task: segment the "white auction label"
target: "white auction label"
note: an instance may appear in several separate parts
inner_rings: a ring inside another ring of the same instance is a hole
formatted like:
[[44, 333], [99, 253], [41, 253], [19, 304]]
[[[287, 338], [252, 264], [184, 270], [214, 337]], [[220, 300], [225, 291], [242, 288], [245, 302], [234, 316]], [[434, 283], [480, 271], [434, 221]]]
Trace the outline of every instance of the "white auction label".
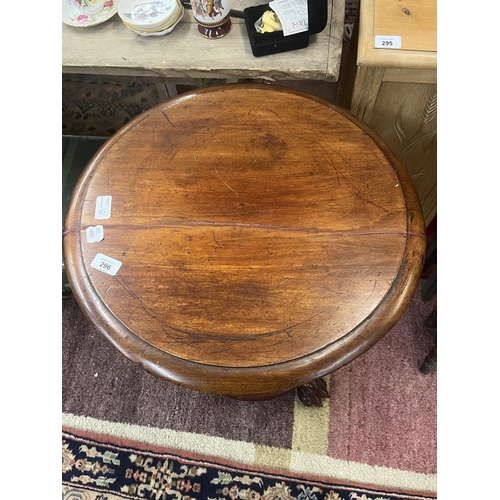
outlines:
[[395, 36], [375, 35], [375, 48], [397, 49], [401, 48], [401, 36]]
[[102, 225], [99, 225], [95, 226], [91, 226], [86, 229], [87, 243], [99, 242], [103, 240], [104, 236], [103, 231], [103, 227]]
[[279, 19], [283, 29], [283, 35], [287, 36], [303, 32], [308, 30], [308, 5], [307, 0], [274, 0], [267, 5], [275, 12]]
[[108, 195], [109, 196], [98, 196], [96, 200], [95, 215], [95, 219], [109, 219], [111, 215], [112, 196]]
[[112, 258], [104, 255], [99, 252], [92, 261], [91, 266], [93, 268], [101, 271], [112, 276], [116, 275], [116, 274], [122, 265], [122, 262]]

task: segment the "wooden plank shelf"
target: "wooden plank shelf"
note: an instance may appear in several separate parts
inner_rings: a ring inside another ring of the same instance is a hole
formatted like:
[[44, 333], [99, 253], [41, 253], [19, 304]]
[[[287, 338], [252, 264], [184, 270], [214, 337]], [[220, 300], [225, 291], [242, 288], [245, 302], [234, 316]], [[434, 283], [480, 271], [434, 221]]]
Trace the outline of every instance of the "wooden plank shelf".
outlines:
[[[102, 24], [88, 28], [73, 27], [62, 24], [62, 72], [73, 74], [114, 75], [164, 77], [175, 83], [188, 83], [194, 79], [206, 78], [223, 79], [242, 79], [247, 78], [273, 81], [282, 80], [307, 80], [338, 81], [342, 47], [345, 4], [343, 0], [329, 0], [327, 27], [319, 34], [311, 36], [308, 48], [260, 57], [253, 56], [243, 18], [232, 18], [232, 29], [224, 38], [213, 40], [204, 38], [197, 30], [197, 24], [190, 10], [186, 8], [181, 21], [171, 33], [161, 37], [142, 37], [127, 29], [117, 14]], [[231, 7], [236, 10], [263, 3], [262, 0], [232, 0]]]

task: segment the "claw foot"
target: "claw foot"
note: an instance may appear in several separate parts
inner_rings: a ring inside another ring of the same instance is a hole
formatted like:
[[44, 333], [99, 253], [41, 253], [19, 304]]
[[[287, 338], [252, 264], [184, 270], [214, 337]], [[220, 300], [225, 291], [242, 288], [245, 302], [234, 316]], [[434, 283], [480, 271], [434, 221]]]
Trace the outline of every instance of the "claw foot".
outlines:
[[313, 406], [318, 407], [323, 407], [322, 398], [329, 398], [328, 388], [326, 382], [323, 378], [318, 378], [311, 382], [297, 388], [297, 394], [300, 400], [304, 405], [309, 407]]

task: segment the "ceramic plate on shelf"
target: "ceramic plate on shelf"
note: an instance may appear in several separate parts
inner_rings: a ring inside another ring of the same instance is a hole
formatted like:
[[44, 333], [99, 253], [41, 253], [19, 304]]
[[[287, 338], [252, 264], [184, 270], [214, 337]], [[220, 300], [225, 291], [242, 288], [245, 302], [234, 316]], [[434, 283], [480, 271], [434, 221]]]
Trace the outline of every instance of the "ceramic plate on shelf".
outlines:
[[178, 14], [179, 2], [175, 0], [122, 0], [118, 9], [118, 14], [121, 19], [135, 28], [139, 29], [143, 28], [150, 29], [168, 24], [175, 19], [175, 15]]
[[62, 0], [62, 21], [68, 25], [78, 27], [88, 27], [100, 24], [111, 18], [117, 11], [118, 4], [120, 0]]
[[174, 24], [163, 30], [154, 32], [137, 32], [139, 35], [144, 36], [162, 36], [169, 33], [173, 31], [173, 30], [181, 20], [183, 16], [184, 10], [183, 6], [182, 9], [182, 13], [174, 23]]

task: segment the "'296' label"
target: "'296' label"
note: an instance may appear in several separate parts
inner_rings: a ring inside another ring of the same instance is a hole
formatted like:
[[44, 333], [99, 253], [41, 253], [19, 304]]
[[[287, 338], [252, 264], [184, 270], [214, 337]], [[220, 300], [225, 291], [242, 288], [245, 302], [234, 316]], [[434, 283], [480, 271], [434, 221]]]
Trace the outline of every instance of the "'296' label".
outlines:
[[113, 276], [117, 273], [123, 263], [113, 258], [104, 255], [100, 253], [98, 253], [93, 260], [91, 264], [91, 267]]

